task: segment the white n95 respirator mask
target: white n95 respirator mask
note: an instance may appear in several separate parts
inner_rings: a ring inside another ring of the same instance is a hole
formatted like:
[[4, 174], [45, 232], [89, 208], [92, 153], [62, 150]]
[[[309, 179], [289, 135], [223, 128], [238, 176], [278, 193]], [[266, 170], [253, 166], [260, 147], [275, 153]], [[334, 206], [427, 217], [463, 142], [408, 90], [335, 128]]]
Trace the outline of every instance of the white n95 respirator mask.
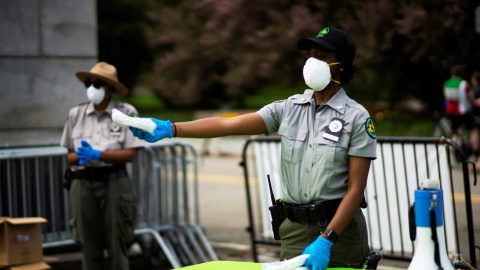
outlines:
[[328, 64], [325, 62], [312, 57], [310, 57], [306, 62], [303, 69], [303, 74], [305, 82], [310, 88], [316, 91], [321, 91], [325, 89], [328, 84], [332, 81], [336, 82], [336, 83], [340, 84], [340, 82], [332, 79], [329, 66], [332, 65], [341, 64], [338, 62]]
[[101, 103], [105, 96], [105, 91], [102, 87], [98, 88], [95, 88], [94, 85], [92, 85], [88, 88], [87, 89], [87, 96], [89, 100], [93, 102], [97, 105]]

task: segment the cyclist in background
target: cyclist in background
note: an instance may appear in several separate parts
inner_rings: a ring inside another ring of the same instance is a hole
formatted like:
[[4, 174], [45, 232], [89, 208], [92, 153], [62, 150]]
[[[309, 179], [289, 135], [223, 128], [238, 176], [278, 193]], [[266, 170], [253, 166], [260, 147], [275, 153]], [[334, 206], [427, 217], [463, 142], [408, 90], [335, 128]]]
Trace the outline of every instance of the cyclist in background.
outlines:
[[[443, 90], [445, 99], [446, 107], [445, 115], [451, 122], [452, 136], [452, 140], [456, 142], [458, 141], [458, 135], [459, 128], [463, 125], [469, 130], [470, 136], [470, 141], [471, 145], [474, 150], [478, 149], [478, 131], [474, 123], [474, 115], [472, 111], [473, 92], [470, 87], [467, 81], [463, 79], [464, 67], [460, 65], [453, 65], [450, 70], [451, 77], [445, 82]], [[468, 156], [471, 153], [464, 153]]]

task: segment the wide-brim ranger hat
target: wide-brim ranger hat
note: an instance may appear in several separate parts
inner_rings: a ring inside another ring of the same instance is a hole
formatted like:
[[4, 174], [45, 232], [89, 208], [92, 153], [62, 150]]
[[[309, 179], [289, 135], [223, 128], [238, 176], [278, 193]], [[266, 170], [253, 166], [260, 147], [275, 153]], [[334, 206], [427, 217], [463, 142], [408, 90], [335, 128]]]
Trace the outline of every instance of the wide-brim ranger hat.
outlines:
[[345, 53], [347, 58], [346, 61], [353, 63], [355, 56], [356, 47], [354, 42], [348, 34], [344, 31], [334, 27], [326, 27], [318, 33], [317, 37], [311, 38], [304, 38], [298, 41], [297, 46], [298, 49], [306, 51], [310, 49], [313, 44], [315, 44], [323, 48], [330, 50], [337, 51], [341, 51]]
[[123, 84], [119, 82], [116, 68], [112, 65], [105, 62], [99, 62], [89, 71], [80, 71], [76, 72], [76, 76], [80, 81], [85, 82], [89, 78], [93, 78], [98, 79], [112, 86], [115, 90], [114, 94], [121, 95], [119, 96], [124, 96], [128, 94], [128, 90]]

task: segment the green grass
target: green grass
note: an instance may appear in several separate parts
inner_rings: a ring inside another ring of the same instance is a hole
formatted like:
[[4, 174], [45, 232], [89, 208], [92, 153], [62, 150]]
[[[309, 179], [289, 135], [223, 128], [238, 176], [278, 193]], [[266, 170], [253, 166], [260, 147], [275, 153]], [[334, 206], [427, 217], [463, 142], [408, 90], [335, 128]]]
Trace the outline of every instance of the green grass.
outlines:
[[304, 84], [296, 86], [286, 86], [282, 84], [272, 85], [263, 88], [258, 91], [255, 95], [247, 97], [245, 103], [248, 108], [261, 108], [267, 104], [277, 101], [285, 99], [295, 94], [302, 94], [305, 88]]
[[394, 137], [424, 137], [431, 136], [432, 128], [437, 122], [431, 119], [398, 119], [390, 118], [379, 121], [374, 121], [375, 128], [376, 134], [379, 137], [393, 136]]
[[155, 109], [159, 110], [164, 108], [164, 102], [160, 99], [155, 96], [151, 95], [131, 95], [133, 96], [126, 97], [122, 97], [118, 98], [118, 100], [129, 103], [130, 104], [137, 108], [137, 110], [142, 109]]
[[173, 122], [177, 122], [190, 121], [194, 119], [194, 111], [183, 110], [181, 111], [166, 111], [164, 102], [160, 99], [153, 95], [133, 95], [133, 96], [118, 98], [118, 100], [128, 103], [132, 105], [136, 108], [138, 112], [140, 117], [151, 117], [164, 120], [169, 120]]

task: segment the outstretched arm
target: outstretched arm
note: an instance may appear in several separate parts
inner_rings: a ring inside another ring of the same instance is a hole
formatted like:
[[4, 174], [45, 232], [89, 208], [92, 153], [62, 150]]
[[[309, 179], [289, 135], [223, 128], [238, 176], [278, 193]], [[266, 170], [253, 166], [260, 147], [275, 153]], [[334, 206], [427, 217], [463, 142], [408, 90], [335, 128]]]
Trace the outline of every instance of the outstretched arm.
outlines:
[[262, 134], [267, 132], [265, 124], [262, 118], [256, 113], [251, 113], [249, 114], [243, 115], [231, 118], [226, 118], [214, 117], [201, 119], [189, 122], [175, 123], [176, 127], [176, 137], [202, 138], [209, 138], [226, 136], [231, 135], [249, 135]]
[[231, 118], [223, 118], [217, 117], [207, 118], [189, 122], [176, 123], [172, 123], [168, 120], [164, 121], [151, 118], [156, 127], [152, 133], [137, 128], [129, 127], [135, 137], [152, 143], [167, 138], [177, 137], [196, 138], [209, 138], [226, 136], [231, 135], [252, 135], [266, 133], [267, 129], [262, 117], [256, 113], [250, 113], [252, 114], [243, 115]]

